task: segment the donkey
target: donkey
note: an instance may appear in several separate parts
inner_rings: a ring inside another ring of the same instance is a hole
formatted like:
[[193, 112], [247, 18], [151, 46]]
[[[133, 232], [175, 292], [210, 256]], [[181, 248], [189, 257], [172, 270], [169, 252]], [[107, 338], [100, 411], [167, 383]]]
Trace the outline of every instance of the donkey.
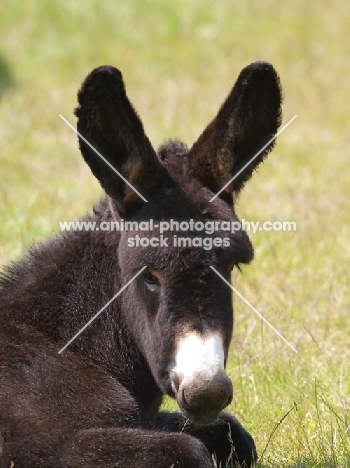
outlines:
[[[257, 457], [253, 439], [236, 418], [222, 411], [232, 400], [232, 385], [225, 368], [233, 326], [232, 293], [216, 272], [229, 281], [232, 267], [252, 261], [253, 248], [245, 231], [215, 233], [220, 241], [210, 249], [174, 245], [175, 232], [169, 232], [169, 245], [156, 247], [130, 246], [133, 230], [95, 230], [62, 232], [48, 242], [30, 248], [25, 256], [2, 270], [0, 285], [0, 468], [56, 467], [211, 468], [215, 457], [217, 466], [252, 466]], [[110, 66], [97, 67], [87, 76], [78, 94], [77, 120], [81, 153], [105, 192], [105, 196], [83, 220], [99, 226], [104, 222], [154, 222], [154, 230], [141, 233], [149, 239], [160, 234], [160, 223], [170, 219], [183, 220], [237, 222], [234, 201], [246, 182], [273, 146], [273, 141], [255, 158], [256, 153], [274, 136], [281, 122], [281, 90], [278, 76], [270, 63], [256, 62], [242, 70], [235, 85], [217, 115], [190, 150], [179, 140], [168, 140], [155, 152], [144, 131], [142, 123], [128, 99], [120, 71]], [[134, 277], [133, 281], [108, 306], [62, 353], [57, 352]], [[181, 413], [167, 413], [159, 410], [164, 394], [177, 399]], [[198, 229], [185, 234], [191, 239], [203, 239], [204, 234]], [[217, 197], [210, 201], [235, 175], [237, 175]]]

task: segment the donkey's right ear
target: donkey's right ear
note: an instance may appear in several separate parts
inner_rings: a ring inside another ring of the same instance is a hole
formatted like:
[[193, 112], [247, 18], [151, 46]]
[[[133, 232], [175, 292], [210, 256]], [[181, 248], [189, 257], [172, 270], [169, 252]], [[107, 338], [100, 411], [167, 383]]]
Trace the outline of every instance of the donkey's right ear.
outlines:
[[[79, 136], [79, 144], [81, 152], [85, 160], [105, 191], [115, 202], [119, 215], [124, 216], [129, 216], [135, 213], [146, 201], [150, 197], [160, 188], [162, 181], [162, 169], [155, 152], [144, 131], [142, 123], [127, 97], [121, 73], [116, 68], [109, 66], [102, 66], [93, 70], [86, 78], [78, 94], [79, 105], [75, 110], [75, 114], [78, 118], [77, 127], [78, 131], [108, 162], [117, 171], [115, 171]], [[136, 193], [142, 194], [143, 198]]]

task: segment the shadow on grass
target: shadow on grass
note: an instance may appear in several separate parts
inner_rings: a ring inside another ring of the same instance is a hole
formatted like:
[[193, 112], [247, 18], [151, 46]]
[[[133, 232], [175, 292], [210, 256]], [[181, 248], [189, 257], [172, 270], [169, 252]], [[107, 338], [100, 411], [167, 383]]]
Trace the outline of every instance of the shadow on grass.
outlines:
[[7, 90], [15, 85], [15, 80], [13, 75], [6, 61], [1, 53], [0, 54], [0, 101]]

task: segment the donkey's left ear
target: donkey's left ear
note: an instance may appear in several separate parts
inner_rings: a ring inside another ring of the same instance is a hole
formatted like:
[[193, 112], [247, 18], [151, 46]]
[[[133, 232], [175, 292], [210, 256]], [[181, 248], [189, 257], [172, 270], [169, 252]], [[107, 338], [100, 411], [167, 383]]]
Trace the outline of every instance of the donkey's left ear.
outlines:
[[255, 62], [242, 70], [231, 92], [214, 119], [202, 134], [189, 152], [189, 163], [194, 174], [200, 181], [214, 192], [218, 191], [247, 164], [247, 166], [223, 192], [222, 197], [227, 200], [240, 191], [255, 169], [274, 146], [274, 140], [250, 164], [249, 162], [258, 152], [276, 133], [281, 123], [282, 114], [281, 110], [282, 96], [279, 78], [273, 67], [265, 62]]

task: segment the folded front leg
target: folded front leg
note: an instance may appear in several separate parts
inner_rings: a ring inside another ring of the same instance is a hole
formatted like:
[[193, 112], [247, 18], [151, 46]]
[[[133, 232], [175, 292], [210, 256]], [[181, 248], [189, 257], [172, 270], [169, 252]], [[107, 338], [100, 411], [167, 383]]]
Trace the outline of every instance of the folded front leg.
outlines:
[[210, 455], [202, 442], [186, 434], [175, 434], [137, 429], [114, 428], [94, 429], [80, 432], [67, 442], [58, 460], [46, 466], [57, 468], [113, 468], [117, 467], [132, 468], [214, 468]]
[[216, 459], [218, 467], [253, 467], [257, 459], [257, 454], [255, 445], [252, 437], [236, 418], [226, 413], [221, 413], [215, 423], [206, 426], [193, 424], [180, 413], [173, 413], [159, 412], [156, 425], [157, 429], [167, 432], [179, 432], [191, 435], [202, 441], [210, 453]]

